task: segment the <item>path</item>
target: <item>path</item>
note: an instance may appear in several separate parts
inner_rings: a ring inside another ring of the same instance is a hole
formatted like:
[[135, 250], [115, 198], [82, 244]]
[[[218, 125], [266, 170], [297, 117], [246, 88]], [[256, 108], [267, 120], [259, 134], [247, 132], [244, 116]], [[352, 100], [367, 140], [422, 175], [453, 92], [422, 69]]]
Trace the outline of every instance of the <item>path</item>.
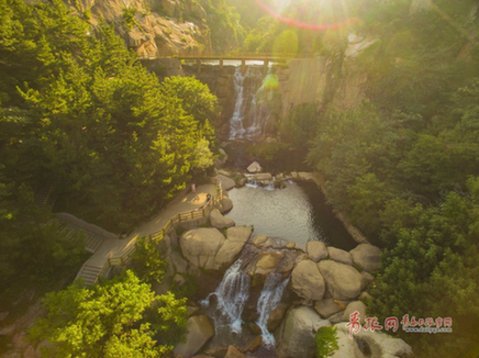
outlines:
[[217, 188], [215, 184], [205, 184], [197, 187], [196, 193], [189, 192], [187, 195], [181, 195], [175, 199], [149, 221], [141, 225], [135, 230], [125, 239], [114, 239], [112, 238], [104, 239], [92, 256], [84, 263], [76, 278], [80, 278], [87, 284], [92, 284], [96, 283], [99, 277], [109, 269], [109, 260], [115, 258], [120, 257], [126, 252], [133, 248], [138, 237], [146, 236], [160, 231], [170, 219], [181, 213], [188, 212], [202, 207], [207, 201], [208, 193], [214, 198], [217, 194]]

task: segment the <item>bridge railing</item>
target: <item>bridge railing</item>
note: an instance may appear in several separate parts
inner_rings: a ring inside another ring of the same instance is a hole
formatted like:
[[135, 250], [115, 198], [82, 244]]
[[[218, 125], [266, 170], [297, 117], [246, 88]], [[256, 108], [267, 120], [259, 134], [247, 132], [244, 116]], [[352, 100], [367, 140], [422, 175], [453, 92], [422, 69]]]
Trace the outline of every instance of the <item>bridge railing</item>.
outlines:
[[240, 53], [236, 54], [232, 53], [226, 54], [220, 54], [208, 53], [206, 54], [186, 55], [176, 54], [178, 55], [155, 56], [149, 56], [141, 57], [142, 61], [143, 60], [168, 59], [167, 58], [183, 60], [244, 60], [279, 61], [284, 61], [296, 58], [308, 58], [314, 56], [311, 54], [306, 54], [284, 53], [280, 54], [262, 53]]

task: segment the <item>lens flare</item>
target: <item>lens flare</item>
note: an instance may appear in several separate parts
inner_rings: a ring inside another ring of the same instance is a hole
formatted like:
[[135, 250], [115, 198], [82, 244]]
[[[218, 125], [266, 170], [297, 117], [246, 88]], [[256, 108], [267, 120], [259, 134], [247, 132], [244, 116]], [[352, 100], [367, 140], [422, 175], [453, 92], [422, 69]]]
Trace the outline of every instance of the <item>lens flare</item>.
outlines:
[[296, 27], [296, 28], [314, 31], [320, 31], [340, 29], [341, 28], [356, 22], [358, 20], [353, 18], [348, 18], [344, 20], [337, 22], [332, 22], [326, 23], [316, 24], [305, 22], [283, 15], [266, 4], [260, 0], [256, 0], [257, 5], [264, 11], [271, 16], [277, 20], [289, 26]]

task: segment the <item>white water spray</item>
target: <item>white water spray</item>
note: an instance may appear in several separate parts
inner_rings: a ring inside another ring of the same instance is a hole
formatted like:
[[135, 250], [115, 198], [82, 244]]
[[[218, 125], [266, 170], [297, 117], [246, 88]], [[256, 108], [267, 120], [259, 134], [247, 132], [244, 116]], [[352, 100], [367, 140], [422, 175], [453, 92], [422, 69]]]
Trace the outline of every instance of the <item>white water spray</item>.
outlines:
[[243, 121], [244, 117], [244, 83], [245, 75], [243, 74], [241, 66], [237, 66], [234, 75], [235, 101], [235, 105], [233, 114], [230, 121], [230, 129], [229, 138], [230, 140], [241, 139], [243, 138], [246, 131], [244, 127]]
[[262, 331], [262, 339], [264, 346], [271, 348], [275, 346], [275, 339], [272, 333], [268, 329], [268, 320], [271, 313], [278, 305], [280, 302], [285, 288], [289, 281], [289, 277], [282, 280], [282, 276], [278, 273], [271, 273], [266, 278], [263, 289], [257, 303], [257, 310], [259, 317], [256, 323]]
[[217, 304], [216, 308], [219, 314], [218, 318], [215, 315], [215, 327], [217, 328], [226, 324], [233, 333], [241, 333], [242, 329], [242, 314], [246, 303], [249, 297], [250, 281], [249, 275], [241, 270], [242, 260], [238, 259], [226, 272], [221, 282], [215, 291], [209, 295], [202, 303], [205, 306], [209, 305], [209, 299], [214, 295], [217, 299]]

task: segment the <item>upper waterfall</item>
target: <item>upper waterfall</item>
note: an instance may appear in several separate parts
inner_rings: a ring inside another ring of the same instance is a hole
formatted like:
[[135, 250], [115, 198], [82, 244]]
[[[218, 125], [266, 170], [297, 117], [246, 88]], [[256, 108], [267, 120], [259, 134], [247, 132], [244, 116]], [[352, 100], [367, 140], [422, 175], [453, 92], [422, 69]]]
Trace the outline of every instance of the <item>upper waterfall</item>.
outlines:
[[237, 66], [235, 72], [234, 77], [235, 99], [235, 105], [233, 114], [230, 120], [230, 129], [229, 138], [230, 140], [243, 139], [246, 131], [244, 127], [243, 118], [244, 120], [244, 108], [243, 104], [244, 100], [244, 82], [245, 76], [243, 73], [241, 66]]
[[271, 103], [273, 98], [272, 91], [278, 87], [271, 86], [271, 82], [277, 83], [271, 67], [268, 68], [267, 73], [263, 66], [237, 66], [233, 77], [235, 96], [235, 101], [234, 110], [230, 119], [229, 136], [229, 140], [254, 140], [260, 138], [265, 132], [266, 126], [271, 115]]

